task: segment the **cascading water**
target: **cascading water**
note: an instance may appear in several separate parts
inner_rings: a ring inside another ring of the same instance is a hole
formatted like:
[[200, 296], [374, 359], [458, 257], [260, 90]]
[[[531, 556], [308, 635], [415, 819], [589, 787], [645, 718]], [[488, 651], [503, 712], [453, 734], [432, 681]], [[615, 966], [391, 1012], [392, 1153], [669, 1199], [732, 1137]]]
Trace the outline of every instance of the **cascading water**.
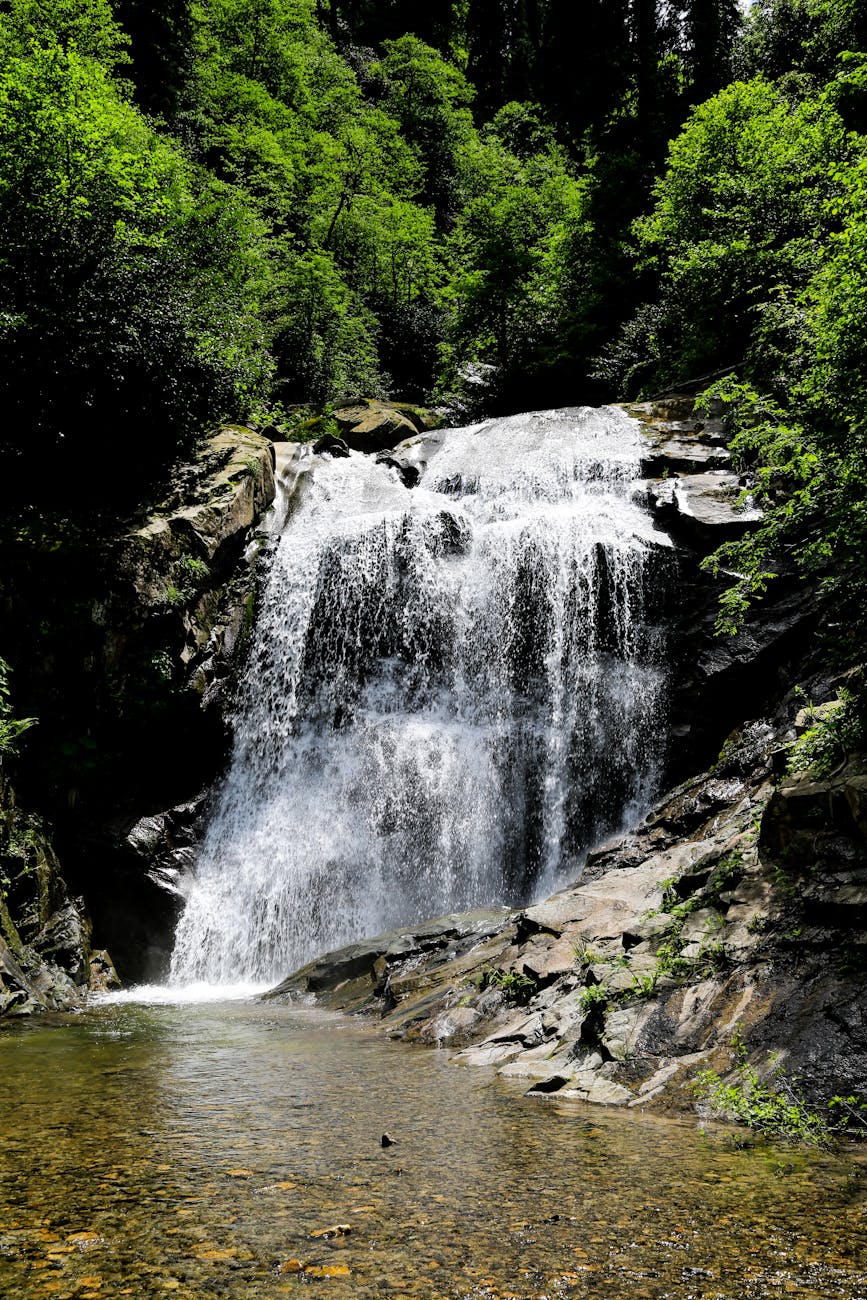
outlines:
[[316, 954], [357, 938], [454, 910], [526, 900], [563, 884], [593, 843], [640, 814], [653, 796], [661, 752], [662, 635], [652, 593], [664, 538], [633, 498], [642, 447], [636, 425], [617, 408], [579, 408], [512, 417], [446, 433], [416, 488], [408, 491], [394, 469], [359, 454], [318, 464], [277, 546], [240, 697], [232, 762], [220, 792], [176, 938], [172, 983], [274, 980]]

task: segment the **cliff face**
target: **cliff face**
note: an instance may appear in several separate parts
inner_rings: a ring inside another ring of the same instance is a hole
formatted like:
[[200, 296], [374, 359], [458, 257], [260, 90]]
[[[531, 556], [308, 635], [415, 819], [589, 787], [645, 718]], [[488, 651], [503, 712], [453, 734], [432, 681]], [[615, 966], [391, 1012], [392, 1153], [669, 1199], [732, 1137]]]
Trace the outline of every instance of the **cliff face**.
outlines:
[[18, 807], [14, 790], [0, 768], [0, 1016], [28, 1014], [38, 1010], [67, 1010], [81, 1004], [90, 976], [90, 926], [81, 900], [71, 898], [62, 876], [58, 859], [39, 819]]
[[[226, 748], [225, 694], [254, 614], [259, 525], [275, 494], [273, 445], [250, 430], [228, 426], [212, 433], [157, 507], [134, 521], [74, 517], [30, 520], [3, 547], [3, 648], [15, 671], [16, 705], [41, 720], [15, 767], [16, 797], [6, 779], [2, 819], [4, 967], [18, 966], [6, 985], [56, 981], [44, 1005], [71, 1005], [89, 980], [89, 933], [92, 919], [98, 942], [110, 938], [122, 977], [133, 980], [158, 974], [177, 905], [172, 883], [195, 837], [206, 789], [220, 769]], [[21, 809], [39, 808], [53, 828], [50, 841], [34, 817]], [[65, 976], [39, 974], [41, 953]], [[55, 962], [46, 928], [59, 936]], [[91, 917], [70, 898], [83, 894]], [[16, 998], [8, 1009], [22, 1009], [26, 999]]]
[[[668, 691], [669, 781], [682, 781], [633, 834], [592, 854], [580, 881], [550, 902], [518, 912], [450, 919], [324, 958], [289, 981], [284, 991], [308, 990], [343, 1008], [375, 1008], [392, 1032], [469, 1049], [467, 1057], [525, 1076], [531, 1085], [630, 1104], [672, 1096], [701, 1060], [722, 1062], [734, 1024], [766, 1025], [770, 1041], [805, 988], [819, 990], [805, 1005], [802, 1042], [832, 1042], [831, 1023], [815, 1010], [829, 999], [855, 1009], [853, 974], [828, 976], [826, 952], [860, 953], [861, 804], [846, 824], [844, 857], [853, 876], [839, 879], [831, 859], [807, 881], [784, 879], [773, 835], [803, 846], [795, 810], [807, 808], [810, 782], [792, 799], [776, 785], [774, 752], [785, 741], [794, 705], [780, 684], [808, 674], [815, 600], [783, 580], [736, 639], [714, 639], [715, 588], [699, 563], [721, 541], [752, 526], [720, 423], [694, 417], [689, 399], [630, 409], [646, 428], [646, 503], [676, 541], [676, 579], [669, 599], [674, 659]], [[274, 495], [275, 448], [248, 429], [226, 428], [212, 433], [158, 508], [121, 526], [33, 528], [4, 564], [3, 604], [10, 620], [3, 644], [15, 666], [16, 704], [40, 718], [39, 745], [28, 746], [16, 774], [20, 807], [6, 780], [3, 797], [1, 1011], [74, 1005], [87, 983], [112, 977], [105, 957], [89, 962], [91, 928], [96, 945], [108, 944], [125, 983], [163, 976], [180, 900], [178, 878], [192, 865], [213, 782], [226, 759], [229, 688], [254, 616], [261, 520]], [[859, 1062], [858, 1031], [851, 1016], [828, 1052], [815, 1047], [817, 1091], [844, 1058]], [[411, 489], [429, 444], [445, 435], [421, 431], [384, 455]], [[276, 465], [290, 493], [316, 456], [278, 445]], [[860, 788], [855, 768], [847, 792], [826, 796], [835, 817]], [[51, 839], [22, 808], [38, 807], [57, 828]], [[818, 931], [796, 911], [809, 903], [826, 911]], [[808, 815], [823, 819], [818, 793]], [[834, 691], [822, 678], [815, 698]]]

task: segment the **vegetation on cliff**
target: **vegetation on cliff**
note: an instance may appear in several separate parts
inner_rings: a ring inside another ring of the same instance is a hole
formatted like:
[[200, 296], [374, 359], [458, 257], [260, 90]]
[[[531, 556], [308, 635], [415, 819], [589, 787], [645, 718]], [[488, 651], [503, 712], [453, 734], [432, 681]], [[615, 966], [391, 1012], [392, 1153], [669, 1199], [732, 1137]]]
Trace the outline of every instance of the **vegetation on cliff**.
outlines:
[[35, 724], [36, 718], [16, 718], [11, 700], [10, 675], [9, 665], [0, 658], [0, 764], [4, 755], [13, 753], [22, 734]]

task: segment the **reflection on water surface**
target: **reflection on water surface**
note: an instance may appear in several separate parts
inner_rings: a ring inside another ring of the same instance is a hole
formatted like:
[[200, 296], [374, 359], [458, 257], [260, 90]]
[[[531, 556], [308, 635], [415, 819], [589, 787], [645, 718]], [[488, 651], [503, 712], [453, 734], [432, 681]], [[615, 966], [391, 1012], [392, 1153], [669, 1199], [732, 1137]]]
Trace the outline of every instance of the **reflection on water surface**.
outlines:
[[[771, 1147], [742, 1151], [704, 1137], [693, 1127], [638, 1114], [527, 1101], [516, 1086], [480, 1071], [459, 1070], [436, 1052], [383, 1042], [361, 1027], [316, 1012], [238, 1004], [143, 1007], [128, 1004], [95, 1008], [60, 1028], [18, 1027], [0, 1033], [0, 1111], [4, 1141], [0, 1173], [0, 1295], [12, 1297], [263, 1297], [322, 1293], [348, 1297], [627, 1297], [631, 1300], [748, 1300], [784, 1295], [813, 1300], [867, 1300], [867, 1160], [858, 1152], [834, 1157]], [[380, 1139], [386, 1129], [397, 1141], [384, 1151]]]

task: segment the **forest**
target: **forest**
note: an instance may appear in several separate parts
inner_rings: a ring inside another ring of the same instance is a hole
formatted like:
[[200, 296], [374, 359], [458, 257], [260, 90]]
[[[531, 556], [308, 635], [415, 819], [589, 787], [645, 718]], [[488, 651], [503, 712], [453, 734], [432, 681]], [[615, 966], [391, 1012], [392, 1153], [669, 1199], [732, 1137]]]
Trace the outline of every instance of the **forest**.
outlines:
[[818, 573], [863, 608], [867, 367], [867, 11], [858, 0], [759, 0], [744, 12], [736, 0], [467, 0], [414, 6], [400, 0], [54, 0], [5, 0], [0, 7], [0, 393], [5, 415], [0, 470], [13, 511], [105, 507], [107, 483], [118, 496], [116, 457], [134, 455], [133, 496], [162, 473], [210, 423], [227, 419], [291, 431], [300, 418], [358, 394], [443, 404], [454, 418], [637, 397], [711, 382], [729, 408], [735, 450], [767, 512], [763, 528], [716, 558], [738, 578], [726, 597], [721, 622], [732, 627], [782, 563]]

